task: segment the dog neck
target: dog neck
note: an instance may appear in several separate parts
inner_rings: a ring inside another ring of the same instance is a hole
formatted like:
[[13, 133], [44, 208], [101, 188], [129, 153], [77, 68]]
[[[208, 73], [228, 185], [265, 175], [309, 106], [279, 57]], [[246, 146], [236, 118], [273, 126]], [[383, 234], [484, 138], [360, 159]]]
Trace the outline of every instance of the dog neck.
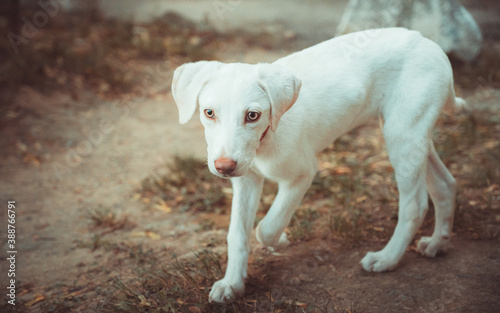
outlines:
[[270, 127], [269, 125], [261, 136], [260, 140], [262, 143], [262, 141], [266, 135]]

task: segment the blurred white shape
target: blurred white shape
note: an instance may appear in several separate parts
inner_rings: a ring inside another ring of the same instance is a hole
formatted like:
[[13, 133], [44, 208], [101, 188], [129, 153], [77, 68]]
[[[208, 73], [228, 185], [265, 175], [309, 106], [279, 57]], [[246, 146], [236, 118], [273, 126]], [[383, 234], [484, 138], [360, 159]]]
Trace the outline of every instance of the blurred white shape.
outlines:
[[467, 61], [473, 60], [480, 52], [483, 39], [479, 26], [469, 12], [456, 0], [374, 0], [370, 1], [350, 0], [345, 10], [336, 32], [337, 36], [342, 34], [374, 28], [391, 27], [403, 27], [419, 31], [424, 36], [438, 43], [446, 53], [453, 53], [458, 57]]

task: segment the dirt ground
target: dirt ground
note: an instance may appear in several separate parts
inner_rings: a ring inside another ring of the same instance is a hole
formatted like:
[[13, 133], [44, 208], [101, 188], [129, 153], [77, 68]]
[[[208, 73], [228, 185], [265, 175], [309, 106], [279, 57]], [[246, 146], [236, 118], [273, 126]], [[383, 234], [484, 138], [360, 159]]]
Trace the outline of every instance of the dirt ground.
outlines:
[[[167, 264], [175, 254], [181, 259], [191, 259], [194, 251], [208, 249], [221, 255], [221, 264], [225, 261], [228, 212], [217, 213], [183, 212], [168, 205], [155, 203], [140, 195], [143, 179], [165, 173], [165, 167], [176, 155], [189, 156], [204, 159], [206, 146], [201, 124], [195, 119], [182, 126], [178, 125], [177, 111], [169, 89], [164, 88], [144, 98], [130, 100], [119, 98], [106, 100], [88, 91], [80, 91], [77, 95], [66, 92], [56, 92], [48, 95], [24, 85], [16, 94], [6, 94], [7, 103], [0, 119], [0, 178], [0, 197], [6, 212], [7, 201], [16, 201], [16, 271], [18, 312], [35, 312], [58, 311], [93, 312], [101, 309], [107, 299], [100, 291], [109, 287], [115, 276], [128, 277], [136, 275], [130, 260], [155, 254], [154, 261]], [[490, 203], [492, 222], [487, 225], [491, 239], [459, 232], [452, 237], [454, 248], [446, 255], [431, 259], [423, 258], [410, 248], [396, 271], [382, 274], [365, 273], [358, 264], [366, 252], [383, 248], [385, 241], [374, 238], [365, 238], [352, 245], [313, 230], [306, 240], [298, 240], [285, 250], [273, 253], [253, 242], [246, 294], [248, 298], [272, 295], [273, 299], [320, 306], [332, 302], [332, 310], [358, 312], [498, 312], [500, 305], [500, 249], [498, 232], [500, 219], [500, 181], [496, 180], [481, 188], [491, 193]], [[219, 51], [217, 58], [223, 61], [261, 62], [274, 60], [290, 52], [283, 49], [271, 51], [257, 47], [250, 49], [231, 46], [227, 51]], [[91, 214], [102, 209], [109, 210], [126, 219], [119, 229], [106, 229], [97, 225]], [[493, 126], [498, 136], [500, 90], [491, 88], [487, 97], [481, 97], [476, 109], [489, 109], [497, 119]], [[8, 261], [3, 256], [0, 265], [0, 290], [7, 290]], [[460, 89], [461, 96], [478, 103], [477, 89]], [[169, 86], [174, 62], [163, 73], [158, 84]], [[360, 132], [377, 133], [376, 123]], [[429, 234], [432, 225], [427, 223], [421, 232]], [[60, 310], [59, 303], [67, 300], [72, 303]], [[199, 227], [208, 220], [214, 225], [205, 229]], [[465, 188], [466, 180], [459, 175], [458, 182]], [[1, 311], [13, 310], [10, 305], [2, 305]], [[148, 66], [156, 68], [161, 62], [151, 62]], [[498, 142], [500, 138], [493, 136], [489, 142]], [[6, 243], [6, 231], [2, 231], [1, 237]], [[500, 148], [495, 144], [490, 144], [495, 151]], [[5, 243], [1, 250], [9, 251]]]

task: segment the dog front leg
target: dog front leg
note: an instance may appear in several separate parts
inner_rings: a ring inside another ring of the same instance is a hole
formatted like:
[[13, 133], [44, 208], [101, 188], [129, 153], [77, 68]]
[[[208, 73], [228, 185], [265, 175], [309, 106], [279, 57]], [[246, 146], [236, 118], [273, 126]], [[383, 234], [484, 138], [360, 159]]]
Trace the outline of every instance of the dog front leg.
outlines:
[[213, 286], [209, 296], [209, 302], [225, 302], [234, 298], [235, 296], [243, 294], [244, 290], [244, 280], [247, 275], [247, 271], [248, 257], [250, 249], [249, 244], [249, 237], [254, 224], [255, 216], [259, 205], [264, 179], [259, 175], [250, 171], [244, 176], [232, 179], [233, 189], [233, 198], [230, 225], [227, 238], [228, 246], [228, 262], [224, 278], [216, 282]]
[[278, 248], [288, 245], [288, 240], [285, 233], [283, 231], [288, 225], [294, 213], [303, 197], [310, 186], [314, 177], [315, 170], [303, 175], [292, 181], [287, 181], [279, 183], [279, 189], [276, 198], [267, 214], [259, 224], [256, 230], [256, 236], [258, 241], [262, 244]]

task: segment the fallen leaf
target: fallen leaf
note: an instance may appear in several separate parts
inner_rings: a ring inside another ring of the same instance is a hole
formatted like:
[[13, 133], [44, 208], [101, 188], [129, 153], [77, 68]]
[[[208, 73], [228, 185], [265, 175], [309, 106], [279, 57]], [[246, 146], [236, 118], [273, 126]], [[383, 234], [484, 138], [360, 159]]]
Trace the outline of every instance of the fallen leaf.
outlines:
[[44, 300], [45, 298], [44, 296], [40, 294], [36, 294], [34, 299], [26, 304], [26, 306], [30, 307], [35, 304], [39, 302]]
[[391, 164], [389, 160], [382, 160], [370, 164], [370, 169], [375, 170], [389, 169], [392, 168]]
[[337, 174], [348, 174], [352, 173], [352, 172], [351, 168], [343, 166], [339, 166], [335, 168], [334, 171]]
[[270, 194], [269, 195], [265, 195], [263, 198], [263, 202], [266, 204], [272, 204], [274, 202], [275, 196], [276, 195]]
[[152, 305], [148, 302], [147, 301], [145, 297], [143, 296], [145, 295], [140, 295], [138, 296], [140, 300], [140, 301], [139, 305], [144, 306], [150, 306]]
[[19, 150], [23, 152], [26, 152], [27, 150], [27, 145], [21, 142], [17, 142], [16, 145]]
[[192, 307], [189, 307], [189, 312], [194, 313], [201, 313], [201, 312], [200, 308], [194, 306], [190, 306]]
[[225, 187], [227, 188], [222, 188], [222, 192], [227, 195], [231, 195], [233, 194], [233, 190], [234, 189], [230, 188]]
[[307, 308], [307, 304], [300, 302], [295, 302], [295, 306], [296, 305], [303, 308]]
[[146, 237], [147, 237], [153, 240], [157, 240], [161, 239], [161, 236], [158, 234], [154, 232], [148, 231], [145, 232]]
[[104, 82], [102, 82], [99, 86], [99, 91], [104, 92], [109, 91], [110, 89], [110, 85], [108, 83]]
[[320, 178], [324, 178], [330, 176], [331, 174], [331, 172], [327, 170], [321, 170], [323, 171], [319, 171], [319, 174]]
[[35, 166], [39, 166], [41, 162], [40, 163], [40, 158], [38, 156], [31, 154], [27, 153], [23, 159], [23, 162], [27, 164], [31, 164]]
[[18, 117], [20, 114], [19, 112], [13, 111], [8, 111], [6, 115], [6, 118], [10, 120], [10, 119], [14, 119]]
[[81, 290], [72, 292], [62, 297], [65, 298], [69, 298], [82, 294], [85, 290], [83, 289]]
[[369, 198], [365, 195], [364, 195], [360, 197], [359, 196], [356, 200], [356, 203], [360, 203]]
[[332, 170], [334, 169], [334, 165], [332, 163], [328, 162], [320, 162], [319, 167], [319, 171], [324, 170], [322, 169], [328, 170]]
[[499, 142], [497, 141], [489, 141], [484, 144], [485, 149], [486, 148], [489, 149], [493, 149], [499, 145]]
[[488, 187], [485, 191], [486, 192], [491, 192], [495, 190], [499, 189], [500, 186], [497, 184], [492, 184], [492, 185]]
[[139, 231], [134, 231], [130, 233], [130, 236], [136, 238], [143, 238], [147, 236], [146, 233], [147, 232]]
[[266, 292], [266, 296], [270, 299], [270, 301], [274, 303], [275, 301], [273, 297], [271, 292]]
[[155, 205], [154, 208], [155, 209], [166, 213], [170, 213], [172, 212], [172, 208], [169, 206], [162, 200], [161, 203]]

